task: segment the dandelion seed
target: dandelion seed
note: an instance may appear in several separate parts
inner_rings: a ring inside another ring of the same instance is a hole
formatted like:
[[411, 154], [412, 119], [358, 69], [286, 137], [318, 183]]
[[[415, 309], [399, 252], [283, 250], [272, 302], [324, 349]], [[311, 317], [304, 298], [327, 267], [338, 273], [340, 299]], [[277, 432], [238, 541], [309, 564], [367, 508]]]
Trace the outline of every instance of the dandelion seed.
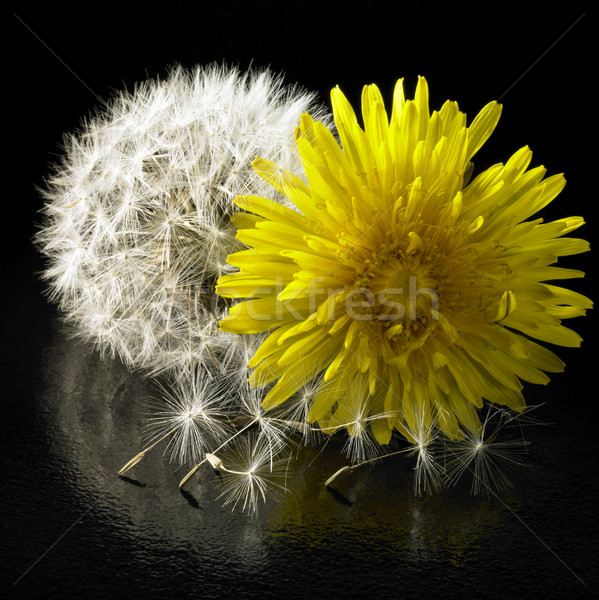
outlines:
[[[257, 419], [251, 419], [250, 421], [245, 421], [242, 427], [235, 433], [227, 438], [215, 449], [210, 452], [205, 454], [205, 457], [192, 468], [179, 483], [179, 488], [183, 488], [191, 479], [203, 464], [207, 461], [212, 464], [212, 457], [235, 440], [243, 433], [255, 425]], [[236, 420], [228, 420], [227, 422], [232, 424]]]
[[161, 394], [147, 403], [150, 413], [146, 423], [146, 436], [150, 442], [161, 437], [168, 431], [173, 431], [163, 453], [180, 463], [192, 461], [197, 462], [210, 449], [221, 443], [231, 435], [232, 429], [227, 424], [231, 402], [226, 393], [227, 389], [225, 383], [218, 377], [212, 375], [202, 366], [181, 367], [170, 377], [158, 383]]
[[197, 461], [207, 449], [229, 437], [231, 429], [227, 426], [228, 420], [225, 416], [226, 404], [223, 400], [223, 386], [201, 366], [180, 368], [174, 379], [157, 383], [161, 396], [147, 400], [147, 408], [151, 411], [146, 423], [146, 435], [149, 445], [121, 468], [118, 474], [122, 475], [140, 462], [147, 453], [163, 441], [168, 440], [163, 452], [169, 455], [171, 460], [177, 460], [182, 463], [191, 460]]
[[302, 436], [305, 444], [310, 444], [315, 445], [322, 439], [322, 433], [321, 429], [308, 422], [307, 418], [310, 407], [323, 382], [320, 378], [316, 378], [302, 387], [290, 400], [267, 412], [275, 417], [286, 423], [289, 428]]
[[414, 480], [414, 491], [416, 495], [421, 495], [424, 493], [430, 493], [439, 491], [443, 487], [444, 475], [443, 468], [437, 459], [434, 453], [432, 444], [428, 443], [420, 443], [412, 447], [410, 455], [416, 455], [417, 461], [414, 470], [415, 475]]
[[234, 509], [238, 507], [253, 514], [257, 511], [259, 501], [265, 501], [269, 498], [276, 498], [286, 491], [284, 484], [287, 465], [287, 458], [284, 451], [286, 447], [281, 443], [275, 448], [264, 438], [258, 435], [251, 435], [240, 439], [238, 443], [227, 448], [226, 455], [222, 455], [222, 464], [219, 470], [221, 474], [223, 491], [220, 497], [224, 498], [223, 504]]
[[[527, 413], [515, 414], [498, 407], [489, 406], [480, 433], [476, 435], [466, 431], [463, 440], [449, 442], [446, 447], [447, 453], [445, 468], [446, 479], [450, 485], [455, 485], [467, 471], [472, 477], [471, 492], [475, 495], [489, 496], [496, 492], [504, 490], [511, 485], [508, 475], [513, 468], [525, 464], [528, 442], [523, 439], [519, 421], [521, 417], [525, 417]], [[518, 427], [518, 435], [509, 432]]]

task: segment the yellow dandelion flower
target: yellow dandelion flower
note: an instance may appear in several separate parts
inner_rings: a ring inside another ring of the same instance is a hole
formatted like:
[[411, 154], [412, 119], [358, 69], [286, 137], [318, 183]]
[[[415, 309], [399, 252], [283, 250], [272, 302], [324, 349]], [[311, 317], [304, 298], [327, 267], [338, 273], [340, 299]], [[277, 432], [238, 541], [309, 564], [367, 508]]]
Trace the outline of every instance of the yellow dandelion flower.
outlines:
[[424, 443], [440, 432], [451, 439], [461, 439], [465, 431], [480, 436], [481, 425], [477, 412], [485, 400], [519, 411], [525, 409], [521, 380], [539, 384], [548, 383], [546, 372], [560, 372], [564, 365], [556, 355], [532, 339], [569, 347], [580, 346], [581, 336], [561, 324], [561, 320], [582, 315], [593, 303], [580, 293], [546, 282], [584, 276], [581, 271], [553, 266], [558, 257], [588, 251], [587, 241], [563, 236], [583, 225], [581, 216], [546, 223], [535, 215], [558, 195], [566, 183], [562, 174], [546, 177], [544, 167], [529, 168], [532, 152], [525, 146], [503, 164], [494, 165], [469, 181], [473, 156], [491, 135], [500, 117], [501, 105], [489, 102], [469, 125], [455, 101], [446, 101], [439, 111], [429, 112], [427, 81], [420, 77], [413, 101], [405, 99], [402, 79], [396, 83], [390, 119], [377, 86], [364, 86], [362, 97], [363, 129], [359, 124], [353, 108], [338, 87], [331, 91], [333, 111], [341, 146], [328, 128], [304, 113], [296, 132], [297, 146], [305, 168], [306, 182], [260, 157], [252, 163], [256, 172], [287, 197], [297, 210], [261, 197], [237, 196], [236, 205], [245, 211], [237, 216], [238, 239], [250, 248], [230, 255], [228, 261], [240, 271], [220, 278], [217, 291], [221, 296], [242, 299], [221, 322], [222, 330], [240, 333], [271, 332], [251, 360], [253, 386], [273, 384], [263, 403], [268, 410], [282, 403], [315, 377], [322, 378], [307, 415], [327, 433], [344, 427], [355, 438], [368, 429], [379, 444], [389, 443], [394, 428], [415, 445]]

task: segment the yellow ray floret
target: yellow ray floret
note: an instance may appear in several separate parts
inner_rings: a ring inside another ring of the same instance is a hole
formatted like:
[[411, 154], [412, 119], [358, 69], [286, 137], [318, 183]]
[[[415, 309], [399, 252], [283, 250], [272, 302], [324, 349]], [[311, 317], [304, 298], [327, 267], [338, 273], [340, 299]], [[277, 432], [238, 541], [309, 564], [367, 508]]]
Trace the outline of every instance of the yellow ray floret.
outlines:
[[221, 322], [222, 330], [240, 333], [271, 332], [250, 362], [253, 386], [272, 384], [263, 404], [267, 410], [290, 399], [301, 387], [317, 377], [321, 380], [307, 417], [328, 432], [345, 427], [353, 439], [369, 429], [380, 444], [388, 443], [394, 429], [413, 443], [431, 438], [436, 429], [455, 440], [466, 430], [478, 435], [481, 427], [477, 412], [485, 400], [519, 411], [525, 408], [521, 381], [546, 384], [547, 373], [564, 369], [558, 357], [532, 339], [565, 346], [580, 346], [581, 336], [561, 324], [561, 320], [582, 315], [593, 305], [587, 297], [549, 282], [581, 276], [582, 272], [553, 266], [559, 257], [588, 251], [587, 241], [564, 236], [584, 224], [580, 216], [547, 223], [535, 216], [564, 189], [563, 175], [546, 176], [544, 167], [529, 168], [532, 152], [525, 146], [503, 164], [494, 165], [470, 179], [473, 157], [494, 131], [502, 109], [495, 101], [486, 105], [469, 125], [456, 102], [446, 101], [439, 110], [429, 112], [427, 80], [420, 77], [413, 100], [405, 98], [402, 79], [397, 82], [390, 117], [378, 87], [365, 85], [362, 96], [362, 125], [339, 87], [331, 92], [333, 112], [340, 143], [324, 125], [303, 114], [296, 132], [297, 147], [305, 169], [305, 181], [260, 157], [252, 164], [257, 173], [291, 201], [296, 210], [264, 198], [240, 195], [234, 202], [249, 218], [237, 217], [238, 239], [249, 247], [228, 257], [240, 271], [221, 277], [216, 291], [224, 297], [242, 299]]

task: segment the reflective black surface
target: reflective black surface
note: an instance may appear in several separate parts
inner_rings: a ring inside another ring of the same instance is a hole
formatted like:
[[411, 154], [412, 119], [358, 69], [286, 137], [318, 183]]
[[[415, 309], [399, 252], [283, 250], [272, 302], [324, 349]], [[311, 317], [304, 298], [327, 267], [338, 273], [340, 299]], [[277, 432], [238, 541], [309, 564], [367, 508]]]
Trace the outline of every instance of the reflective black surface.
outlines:
[[3, 358], [3, 379], [6, 392], [3, 404], [3, 546], [3, 583], [18, 597], [168, 597], [265, 597], [366, 597], [383, 594], [411, 598], [468, 595], [479, 598], [520, 597], [578, 597], [597, 583], [591, 533], [596, 514], [595, 442], [589, 424], [583, 384], [586, 375], [575, 365], [543, 390], [532, 390], [528, 399], [547, 403], [537, 411], [537, 417], [554, 425], [535, 425], [526, 431], [531, 444], [527, 467], [518, 470], [512, 489], [489, 500], [470, 497], [467, 482], [436, 496], [415, 497], [412, 492], [413, 462], [404, 457], [355, 472], [337, 485], [338, 496], [326, 491], [322, 482], [345, 462], [334, 442], [321, 453], [311, 447], [302, 452], [289, 474], [289, 492], [280, 503], [266, 503], [254, 519], [220, 506], [218, 485], [212, 472], [202, 471], [182, 495], [176, 486], [185, 471], [166, 461], [158, 448], [123, 479], [116, 476], [118, 469], [141, 448], [142, 399], [153, 392], [149, 384], [114, 361], [104, 360], [80, 343], [69, 338], [39, 294], [39, 284], [29, 276], [14, 277], [20, 300], [14, 302], [2, 330], [11, 334], [13, 352]]
[[[1, 584], [3, 597], [28, 598], [463, 598], [579, 598], [596, 593], [597, 456], [594, 315], [573, 325], [586, 339], [582, 349], [559, 351], [569, 367], [546, 387], [530, 387], [527, 397], [541, 423], [525, 431], [531, 444], [527, 467], [517, 470], [513, 488], [489, 500], [469, 496], [469, 482], [435, 496], [414, 497], [412, 463], [405, 456], [356, 472], [338, 485], [338, 496], [326, 491], [322, 482], [346, 462], [333, 442], [321, 453], [309, 447], [299, 456], [287, 482], [290, 491], [280, 503], [266, 503], [255, 520], [221, 507], [216, 476], [204, 470], [182, 495], [177, 486], [185, 470], [168, 463], [157, 448], [125, 478], [117, 478], [118, 469], [141, 449], [142, 401], [152, 390], [145, 380], [68, 337], [55, 308], [46, 304], [37, 274], [43, 264], [30, 246], [31, 225], [42, 202], [33, 187], [40, 184], [62, 131], [72, 128], [97, 100], [18, 20], [13, 21], [14, 37], [20, 53], [14, 80], [18, 83], [12, 168], [5, 174], [15, 186], [4, 198], [5, 210], [21, 211], [6, 227], [2, 269], [2, 352], [0, 359], [2, 390], [2, 486]], [[357, 90], [365, 83], [425, 73], [439, 98], [456, 97], [470, 114], [509, 88], [584, 11], [572, 6], [547, 14], [505, 9], [500, 16], [483, 14], [474, 4], [460, 8], [411, 2], [386, 9], [379, 20], [369, 17], [377, 3], [348, 3], [350, 28], [364, 26], [362, 44], [347, 41], [352, 30], [339, 30], [345, 16], [294, 6], [276, 30], [268, 28], [279, 18], [271, 5], [261, 2], [235, 12], [229, 2], [203, 11], [171, 5], [170, 9], [118, 19], [102, 9], [94, 20], [75, 13], [52, 15], [22, 8], [20, 15], [97, 94], [107, 96], [111, 88], [177, 61], [191, 64], [220, 57], [246, 64], [251, 59], [290, 72], [292, 78], [323, 93], [338, 81]], [[510, 124], [497, 132], [497, 143], [480, 158], [494, 163], [528, 142], [552, 171], [565, 170], [569, 183], [559, 206], [550, 208], [548, 218], [582, 213], [590, 223], [580, 234], [594, 240], [592, 210], [595, 195], [582, 149], [587, 129], [583, 74], [589, 29], [584, 19], [508, 94], [503, 120]], [[591, 274], [575, 288], [593, 296], [593, 257], [566, 262]], [[463, 88], [464, 71], [470, 71], [470, 87]]]

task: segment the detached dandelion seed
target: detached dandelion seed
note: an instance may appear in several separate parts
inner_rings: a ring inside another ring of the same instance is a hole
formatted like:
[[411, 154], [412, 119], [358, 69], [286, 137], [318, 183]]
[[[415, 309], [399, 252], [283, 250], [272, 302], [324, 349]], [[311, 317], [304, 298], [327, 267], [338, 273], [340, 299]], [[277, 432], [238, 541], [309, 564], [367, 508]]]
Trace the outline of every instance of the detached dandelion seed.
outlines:
[[322, 437], [321, 429], [310, 424], [307, 420], [309, 409], [315, 396], [323, 383], [321, 378], [317, 378], [307, 383], [286, 402], [273, 409], [269, 410], [267, 414], [271, 414], [287, 424], [290, 429], [301, 436], [306, 444], [316, 445]]
[[234, 509], [238, 507], [253, 514], [257, 511], [259, 501], [265, 501], [269, 498], [275, 498], [286, 491], [284, 484], [287, 465], [287, 458], [284, 445], [279, 443], [275, 449], [265, 438], [258, 435], [251, 435], [240, 439], [237, 444], [228, 447], [226, 453], [222, 455], [222, 463], [218, 470], [221, 474], [223, 491], [221, 495], [224, 500], [224, 505]]
[[170, 459], [183, 463], [191, 460], [196, 461], [211, 447], [230, 436], [231, 432], [226, 415], [227, 404], [224, 383], [212, 375], [202, 366], [182, 366], [176, 372], [176, 376], [156, 383], [161, 396], [148, 399], [147, 404], [150, 415], [146, 421], [146, 435], [149, 445], [121, 468], [118, 474], [122, 475], [140, 462], [151, 449], [166, 441], [163, 453], [169, 455]]
[[433, 448], [433, 444], [428, 440], [413, 445], [409, 455], [416, 455], [416, 464], [414, 468], [414, 491], [416, 495], [438, 491], [443, 487], [444, 477], [444, 473], [443, 468], [436, 457]]
[[232, 428], [227, 424], [231, 401], [227, 394], [226, 382], [216, 373], [212, 374], [203, 367], [182, 367], [175, 372], [175, 376], [166, 379], [157, 385], [161, 395], [148, 402], [148, 408], [151, 412], [146, 422], [147, 437], [151, 441], [156, 438], [161, 438], [168, 430], [173, 432], [163, 452], [181, 464], [191, 461], [197, 462], [210, 449], [221, 443], [232, 434]]
[[[480, 435], [475, 435], [467, 431], [463, 439], [448, 445], [445, 468], [446, 477], [449, 484], [454, 486], [466, 473], [472, 477], [471, 489], [473, 494], [489, 496], [495, 492], [504, 490], [511, 485], [508, 475], [513, 468], [525, 464], [529, 443], [522, 436], [519, 420], [527, 415], [525, 413], [514, 415], [499, 407], [488, 407], [487, 415], [483, 421]], [[517, 429], [515, 435], [513, 429]]]

